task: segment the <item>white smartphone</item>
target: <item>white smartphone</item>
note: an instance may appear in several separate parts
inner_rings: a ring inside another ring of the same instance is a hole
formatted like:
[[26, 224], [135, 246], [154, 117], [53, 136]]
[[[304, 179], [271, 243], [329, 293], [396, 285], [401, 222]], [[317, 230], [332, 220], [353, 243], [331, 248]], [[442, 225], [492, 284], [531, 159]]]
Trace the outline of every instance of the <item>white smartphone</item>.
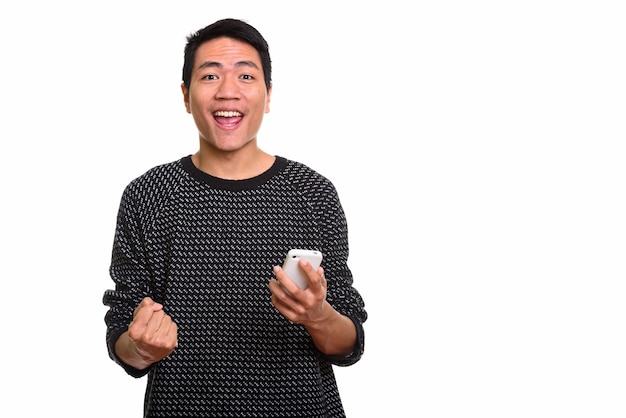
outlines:
[[308, 279], [304, 271], [300, 267], [298, 263], [301, 258], [308, 260], [308, 261], [316, 272], [322, 261], [323, 257], [321, 251], [301, 249], [291, 249], [288, 253], [285, 259], [282, 267], [288, 277], [296, 283], [300, 288], [305, 289], [308, 287]]

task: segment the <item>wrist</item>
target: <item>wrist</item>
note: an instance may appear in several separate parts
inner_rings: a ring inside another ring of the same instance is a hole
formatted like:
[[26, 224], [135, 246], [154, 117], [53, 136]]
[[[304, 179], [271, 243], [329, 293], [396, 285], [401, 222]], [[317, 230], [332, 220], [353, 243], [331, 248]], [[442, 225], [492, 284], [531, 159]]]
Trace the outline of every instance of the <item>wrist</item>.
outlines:
[[306, 325], [307, 329], [310, 331], [322, 331], [332, 329], [335, 324], [340, 320], [341, 316], [326, 300], [323, 306], [321, 315], [315, 320]]

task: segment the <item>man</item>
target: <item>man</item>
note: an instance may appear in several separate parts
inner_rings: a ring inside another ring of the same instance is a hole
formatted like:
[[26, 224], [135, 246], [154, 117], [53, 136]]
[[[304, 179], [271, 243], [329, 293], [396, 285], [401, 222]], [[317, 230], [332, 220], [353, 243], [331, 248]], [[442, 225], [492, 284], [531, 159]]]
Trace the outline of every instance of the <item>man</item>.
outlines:
[[[347, 265], [348, 251], [347, 223], [336, 190], [329, 180], [301, 163], [268, 154], [258, 147], [257, 136], [265, 113], [269, 112], [271, 89], [271, 62], [267, 42], [255, 28], [240, 20], [224, 18], [189, 36], [185, 49], [182, 90], [186, 111], [192, 115], [199, 133], [199, 149], [195, 154], [155, 167], [131, 182], [125, 189], [120, 203], [110, 271], [116, 289], [104, 292], [109, 355], [133, 377], [148, 375], [144, 416], [261, 417], [345, 417], [332, 367], [353, 365], [361, 358], [364, 348], [363, 324], [368, 317]], [[305, 260], [299, 263], [310, 283], [304, 290], [291, 280], [279, 266], [291, 248], [315, 249], [324, 255], [322, 266], [315, 270]]]

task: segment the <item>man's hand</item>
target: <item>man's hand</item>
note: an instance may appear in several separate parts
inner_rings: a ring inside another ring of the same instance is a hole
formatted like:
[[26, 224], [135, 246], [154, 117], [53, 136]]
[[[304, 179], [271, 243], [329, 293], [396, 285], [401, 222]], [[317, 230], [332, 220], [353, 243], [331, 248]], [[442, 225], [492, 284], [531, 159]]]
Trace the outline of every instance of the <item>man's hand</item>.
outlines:
[[128, 331], [121, 335], [115, 346], [117, 355], [126, 363], [138, 369], [143, 369], [154, 363], [159, 361], [171, 354], [178, 344], [177, 339], [177, 326], [163, 310], [163, 306], [146, 296], [134, 311], [133, 320], [130, 325]]
[[335, 310], [326, 300], [327, 284], [322, 266], [316, 272], [306, 259], [300, 259], [299, 264], [308, 277], [309, 285], [306, 289], [302, 289], [290, 279], [280, 266], [274, 266], [275, 279], [270, 280], [269, 287], [272, 294], [271, 302], [281, 314], [291, 322], [301, 324], [306, 327], [318, 349], [328, 355], [347, 355], [351, 353], [356, 341], [356, 329], [352, 321]]
[[292, 322], [301, 324], [307, 326], [315, 326], [315, 324], [325, 320], [333, 309], [326, 301], [327, 285], [322, 266], [316, 272], [305, 258], [299, 259], [299, 266], [304, 272], [308, 278], [309, 286], [303, 290], [296, 283], [290, 279], [282, 268], [278, 266], [273, 267], [276, 278], [270, 281], [269, 286], [272, 296], [272, 303], [282, 315]]

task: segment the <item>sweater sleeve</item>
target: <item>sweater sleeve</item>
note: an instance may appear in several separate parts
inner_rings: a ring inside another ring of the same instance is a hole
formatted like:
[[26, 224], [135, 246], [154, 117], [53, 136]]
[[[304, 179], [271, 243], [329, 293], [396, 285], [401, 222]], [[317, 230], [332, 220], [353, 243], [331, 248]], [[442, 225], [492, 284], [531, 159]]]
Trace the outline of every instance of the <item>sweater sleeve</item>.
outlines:
[[364, 332], [363, 323], [358, 319], [348, 316], [353, 322], [356, 328], [357, 337], [356, 338], [356, 342], [352, 352], [346, 356], [331, 356], [323, 354], [322, 355], [327, 361], [335, 365], [343, 367], [348, 366], [354, 364], [360, 360], [364, 352]]
[[318, 208], [317, 211], [320, 222], [320, 230], [322, 234], [325, 257], [323, 266], [328, 283], [327, 300], [337, 311], [351, 319], [356, 327], [357, 339], [352, 353], [346, 357], [322, 355], [326, 360], [338, 366], [349, 366], [359, 361], [364, 353], [364, 329], [363, 324], [367, 318], [364, 301], [360, 293], [354, 286], [354, 279], [348, 264], [349, 249], [347, 220], [337, 192], [329, 180], [326, 185], [326, 194], [315, 194], [321, 196], [326, 196], [323, 200], [315, 201], [313, 206]]
[[129, 374], [135, 377], [140, 377], [148, 373], [150, 368], [139, 370], [133, 368], [121, 361], [115, 352], [115, 344], [120, 335], [126, 331], [133, 318], [134, 310], [144, 297], [149, 296], [153, 297], [151, 282], [151, 274], [148, 268], [146, 253], [141, 232], [142, 221], [138, 215], [137, 203], [133, 197], [132, 188], [128, 187], [124, 192], [119, 208], [112, 253], [111, 263], [109, 271], [116, 288], [104, 291], [103, 303], [110, 308], [105, 315], [105, 322], [107, 327], [106, 340], [109, 356]]

